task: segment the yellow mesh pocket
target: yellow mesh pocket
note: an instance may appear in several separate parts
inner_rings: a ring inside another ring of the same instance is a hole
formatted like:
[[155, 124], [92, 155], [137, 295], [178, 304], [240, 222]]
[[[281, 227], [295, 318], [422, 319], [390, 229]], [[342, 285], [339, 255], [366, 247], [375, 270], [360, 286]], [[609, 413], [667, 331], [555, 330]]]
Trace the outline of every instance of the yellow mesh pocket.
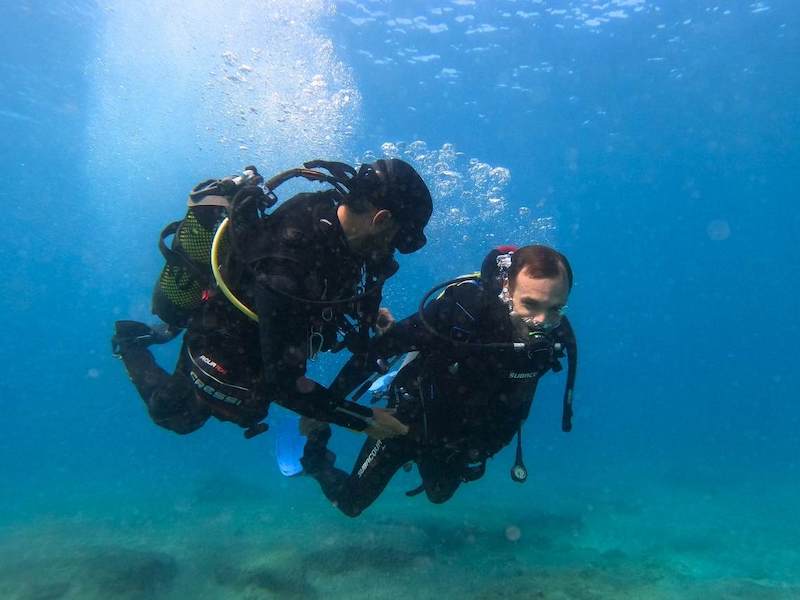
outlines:
[[[162, 271], [157, 282], [153, 297], [153, 312], [166, 322], [182, 327], [194, 311], [202, 306], [205, 287], [212, 281], [211, 266], [211, 249], [217, 222], [210, 229], [206, 226], [213, 222], [212, 218], [202, 219], [219, 215], [202, 212], [199, 220], [194, 208], [190, 208], [177, 230], [171, 248], [198, 268], [193, 269], [177, 261], [169, 261]], [[220, 257], [222, 261], [226, 255], [229, 246], [226, 237], [220, 247]], [[209, 207], [200, 207], [201, 211]]]
[[186, 269], [175, 265], [167, 265], [162, 271], [158, 284], [159, 291], [173, 304], [180, 310], [190, 310], [199, 306], [202, 301], [202, 286], [194, 277], [193, 273]]
[[195, 262], [206, 265], [210, 265], [210, 255], [214, 232], [204, 227], [197, 219], [192, 210], [189, 210], [187, 215], [180, 227], [177, 233], [177, 245], [184, 253], [189, 258]]

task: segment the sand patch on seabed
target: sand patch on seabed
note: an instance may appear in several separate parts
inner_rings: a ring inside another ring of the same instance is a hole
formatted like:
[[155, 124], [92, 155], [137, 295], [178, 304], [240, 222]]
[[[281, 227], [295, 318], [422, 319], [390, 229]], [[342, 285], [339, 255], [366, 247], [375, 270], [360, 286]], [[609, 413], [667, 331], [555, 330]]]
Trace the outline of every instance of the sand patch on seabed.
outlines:
[[180, 497], [142, 500], [127, 505], [120, 497], [93, 504], [104, 509], [30, 520], [4, 526], [0, 540], [0, 598], [11, 600], [142, 599], [311, 599], [468, 598], [479, 600], [524, 598], [600, 600], [604, 599], [719, 598], [780, 600], [800, 597], [800, 585], [778, 577], [742, 575], [717, 576], [690, 563], [712, 560], [715, 553], [725, 551], [709, 537], [697, 542], [664, 539], [656, 552], [647, 544], [602, 540], [603, 523], [643, 517], [624, 503], [585, 513], [572, 508], [557, 509], [534, 507], [510, 524], [507, 511], [476, 506], [456, 498], [448, 508], [429, 505], [422, 499], [391, 498], [356, 520], [346, 519], [315, 497], [246, 494], [220, 502], [207, 496], [208, 481]]

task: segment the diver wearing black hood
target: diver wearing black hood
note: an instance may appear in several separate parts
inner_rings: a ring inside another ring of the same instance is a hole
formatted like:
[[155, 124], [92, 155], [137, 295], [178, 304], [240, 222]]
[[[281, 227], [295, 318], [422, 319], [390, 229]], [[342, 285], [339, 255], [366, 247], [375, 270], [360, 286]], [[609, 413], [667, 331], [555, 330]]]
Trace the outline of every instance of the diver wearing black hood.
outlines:
[[[396, 471], [410, 461], [416, 462], [423, 484], [408, 495], [425, 491], [430, 501], [440, 503], [450, 498], [461, 483], [482, 477], [486, 461], [509, 443], [527, 418], [539, 378], [549, 370], [560, 371], [559, 358], [567, 351], [570, 364], [562, 427], [567, 432], [571, 427], [571, 402], [577, 356], [574, 336], [568, 320], [562, 315], [573, 278], [567, 258], [546, 246], [528, 246], [513, 252], [510, 247], [492, 251], [484, 262], [481, 276], [461, 277], [430, 304], [423, 302], [419, 313], [393, 325], [386, 333], [374, 339], [367, 362], [355, 356], [343, 369], [332, 386], [343, 394], [354, 389], [375, 361], [410, 351], [385, 394], [399, 419], [410, 426], [409, 434], [398, 438], [366, 441], [350, 475], [334, 467], [335, 457], [326, 447], [331, 428], [321, 427], [310, 432], [302, 461], [305, 471], [319, 482], [324, 493], [347, 516], [357, 516], [381, 494]], [[521, 482], [528, 476], [521, 458], [521, 440], [511, 478]]]
[[[229, 218], [207, 227], [216, 232], [210, 258], [216, 280], [205, 290], [199, 308], [173, 322], [173, 330], [162, 336], [144, 324], [131, 321], [118, 321], [112, 343], [157, 425], [186, 434], [199, 428], [210, 416], [240, 424], [249, 438], [267, 429], [262, 422], [272, 400], [303, 415], [381, 437], [405, 432], [405, 427], [387, 413], [356, 404], [305, 377], [306, 362], [319, 352], [340, 350], [365, 351], [371, 329], [378, 330], [382, 285], [398, 268], [392, 252], [411, 253], [425, 245], [424, 228], [432, 212], [431, 197], [423, 180], [410, 165], [396, 158], [363, 165], [358, 172], [343, 163], [316, 161], [271, 179], [265, 185], [253, 166], [247, 169], [252, 184], [229, 185], [229, 202], [224, 197], [228, 180], [206, 182], [194, 190], [189, 207], [224, 205]], [[331, 183], [334, 189], [296, 195], [268, 215], [265, 210], [277, 201], [272, 189], [295, 176]], [[182, 328], [187, 329], [174, 375], [160, 369], [147, 347], [174, 336]], [[171, 323], [165, 295], [178, 298], [181, 290], [158, 285], [154, 297], [154, 312]], [[226, 234], [230, 250], [223, 267], [214, 262], [220, 232]], [[178, 240], [182, 229], [174, 226], [171, 231]]]

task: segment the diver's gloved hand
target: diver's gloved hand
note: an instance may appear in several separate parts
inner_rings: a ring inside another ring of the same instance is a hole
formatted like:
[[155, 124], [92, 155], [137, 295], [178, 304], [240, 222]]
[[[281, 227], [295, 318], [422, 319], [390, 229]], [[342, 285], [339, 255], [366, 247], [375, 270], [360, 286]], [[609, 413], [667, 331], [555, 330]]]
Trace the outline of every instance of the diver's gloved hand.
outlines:
[[145, 348], [153, 344], [161, 344], [170, 341], [180, 333], [180, 329], [174, 329], [165, 324], [150, 326], [144, 323], [130, 320], [122, 320], [115, 323], [115, 332], [111, 340], [113, 356], [119, 356], [133, 349]]

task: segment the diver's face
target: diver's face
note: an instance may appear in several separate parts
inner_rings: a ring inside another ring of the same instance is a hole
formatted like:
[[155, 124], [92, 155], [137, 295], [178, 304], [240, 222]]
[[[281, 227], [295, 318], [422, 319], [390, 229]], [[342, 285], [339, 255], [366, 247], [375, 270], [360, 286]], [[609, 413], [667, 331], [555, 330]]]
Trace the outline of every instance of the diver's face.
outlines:
[[566, 277], [562, 276], [554, 278], [533, 278], [524, 271], [519, 273], [509, 290], [512, 307], [512, 318], [523, 322], [530, 328], [538, 328], [546, 331], [550, 331], [559, 325], [567, 302], [569, 291]]

